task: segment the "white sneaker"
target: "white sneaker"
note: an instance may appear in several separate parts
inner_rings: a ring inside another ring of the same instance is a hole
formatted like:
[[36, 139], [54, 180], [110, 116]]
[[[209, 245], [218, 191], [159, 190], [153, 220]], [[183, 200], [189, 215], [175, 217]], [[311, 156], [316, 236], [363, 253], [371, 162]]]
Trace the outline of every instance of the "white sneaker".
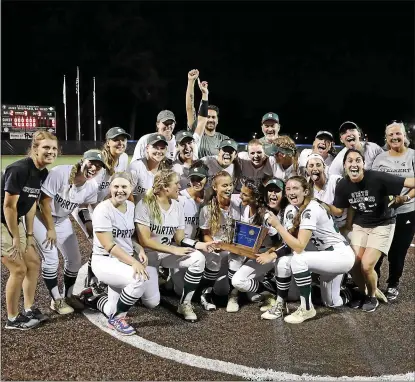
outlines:
[[266, 297], [266, 298], [261, 304], [260, 310], [261, 312], [265, 312], [269, 310], [276, 304], [276, 300], [274, 296], [272, 295], [270, 295]]
[[227, 312], [237, 312], [239, 311], [239, 307], [238, 298], [237, 296], [230, 296], [228, 300], [228, 301], [226, 309]]
[[65, 299], [61, 298], [60, 299], [54, 300], [52, 299], [51, 303], [50, 308], [56, 312], [61, 315], [70, 314], [74, 312], [74, 309], [65, 302]]
[[206, 294], [202, 294], [200, 298], [200, 302], [203, 307], [206, 311], [210, 311], [215, 310], [217, 309], [216, 305], [211, 301], [211, 295], [207, 293]]
[[276, 301], [274, 305], [267, 311], [265, 312], [261, 315], [261, 319], [273, 320], [278, 318], [282, 318], [284, 314], [284, 310], [288, 313], [289, 313], [287, 304], [284, 302]]
[[185, 320], [188, 321], [194, 322], [197, 321], [197, 317], [193, 309], [193, 307], [190, 302], [185, 302], [181, 304], [179, 304], [177, 312], [178, 314], [182, 315]]
[[304, 321], [312, 318], [316, 315], [316, 311], [314, 307], [309, 310], [304, 309], [301, 305], [300, 306], [295, 312], [290, 315], [286, 316], [284, 319], [285, 322], [293, 324], [298, 324], [304, 322]]

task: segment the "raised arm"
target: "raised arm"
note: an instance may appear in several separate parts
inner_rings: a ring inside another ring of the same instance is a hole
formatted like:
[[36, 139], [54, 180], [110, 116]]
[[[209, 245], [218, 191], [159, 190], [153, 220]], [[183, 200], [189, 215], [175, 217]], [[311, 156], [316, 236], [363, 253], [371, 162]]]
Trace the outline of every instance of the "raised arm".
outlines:
[[199, 112], [197, 119], [197, 125], [195, 130], [194, 133], [198, 134], [200, 138], [201, 137], [203, 136], [205, 128], [208, 118], [208, 95], [209, 93], [208, 88], [208, 84], [206, 81], [200, 82], [199, 78], [198, 80], [198, 84], [200, 89], [202, 93], [202, 100]]
[[188, 81], [186, 93], [186, 108], [187, 122], [188, 130], [191, 130], [193, 124], [196, 118], [196, 113], [194, 105], [194, 88], [195, 82], [199, 75], [199, 71], [196, 69], [194, 69], [188, 72]]

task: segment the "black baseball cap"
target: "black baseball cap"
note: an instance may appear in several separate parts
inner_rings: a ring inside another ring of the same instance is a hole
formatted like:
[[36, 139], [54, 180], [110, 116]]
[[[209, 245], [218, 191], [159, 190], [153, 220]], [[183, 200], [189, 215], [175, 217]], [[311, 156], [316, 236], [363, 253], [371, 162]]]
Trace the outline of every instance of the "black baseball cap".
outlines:
[[266, 188], [271, 185], [275, 185], [276, 186], [282, 191], [284, 190], [285, 186], [284, 182], [281, 179], [277, 178], [272, 178], [265, 183], [264, 187]]
[[203, 178], [204, 178], [208, 177], [208, 171], [205, 166], [196, 166], [198, 167], [190, 168], [188, 176], [189, 179], [192, 176], [197, 176]]
[[334, 141], [334, 138], [332, 133], [328, 131], [320, 131], [316, 134], [315, 138], [323, 137], [327, 137], [330, 139], [328, 140]]
[[182, 130], [175, 135], [176, 141], [177, 143], [181, 143], [183, 140], [187, 138], [194, 139], [193, 136], [193, 135], [190, 131]]
[[162, 134], [154, 133], [152, 135], [151, 133], [147, 141], [148, 146], [149, 145], [152, 145], [156, 143], [157, 142], [162, 141], [166, 143], [166, 146], [168, 143], [166, 139]]
[[131, 135], [126, 132], [123, 128], [119, 127], [111, 127], [106, 133], [106, 139], [112, 139], [120, 135], [125, 135], [127, 138], [131, 138]]

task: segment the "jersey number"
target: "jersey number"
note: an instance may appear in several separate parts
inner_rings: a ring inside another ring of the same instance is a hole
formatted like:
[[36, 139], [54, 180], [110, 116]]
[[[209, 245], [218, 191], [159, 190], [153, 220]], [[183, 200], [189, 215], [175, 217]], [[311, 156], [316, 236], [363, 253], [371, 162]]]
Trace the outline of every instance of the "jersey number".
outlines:
[[161, 244], [165, 245], [169, 245], [171, 244], [171, 240], [167, 237], [163, 237], [161, 240]]

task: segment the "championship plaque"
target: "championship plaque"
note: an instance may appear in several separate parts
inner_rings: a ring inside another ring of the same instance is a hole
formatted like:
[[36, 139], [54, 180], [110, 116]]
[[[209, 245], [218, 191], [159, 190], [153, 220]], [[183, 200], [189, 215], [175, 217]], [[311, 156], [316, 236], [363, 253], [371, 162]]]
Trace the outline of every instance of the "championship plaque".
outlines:
[[234, 221], [234, 227], [232, 227], [233, 234], [229, 241], [230, 242], [223, 242], [219, 243], [220, 250], [225, 250], [237, 255], [244, 256], [249, 258], [256, 259], [255, 253], [257, 254], [265, 238], [268, 233], [268, 228], [250, 224], [239, 221]]

